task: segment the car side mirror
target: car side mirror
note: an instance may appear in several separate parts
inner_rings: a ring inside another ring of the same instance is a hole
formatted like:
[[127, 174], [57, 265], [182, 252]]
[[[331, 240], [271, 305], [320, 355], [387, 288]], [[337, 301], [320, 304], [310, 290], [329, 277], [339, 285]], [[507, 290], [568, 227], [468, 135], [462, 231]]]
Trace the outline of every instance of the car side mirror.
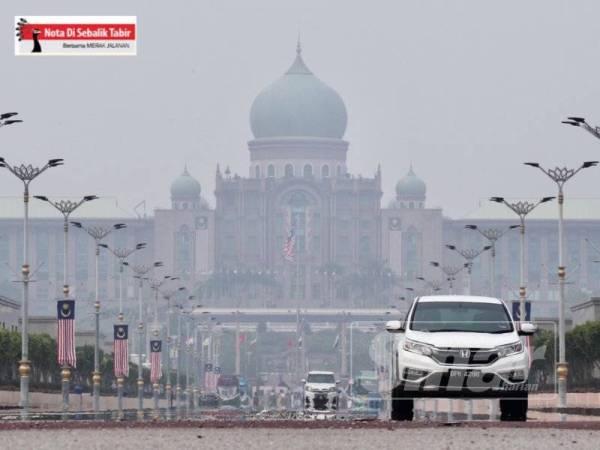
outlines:
[[536, 333], [537, 331], [537, 327], [535, 324], [528, 322], [521, 322], [518, 326], [518, 335], [523, 336], [530, 336]]
[[306, 380], [305, 379], [301, 379], [300, 382], [301, 384], [305, 384], [306, 382]]
[[399, 320], [391, 320], [386, 323], [385, 327], [387, 332], [392, 333], [403, 333], [405, 330], [403, 322]]

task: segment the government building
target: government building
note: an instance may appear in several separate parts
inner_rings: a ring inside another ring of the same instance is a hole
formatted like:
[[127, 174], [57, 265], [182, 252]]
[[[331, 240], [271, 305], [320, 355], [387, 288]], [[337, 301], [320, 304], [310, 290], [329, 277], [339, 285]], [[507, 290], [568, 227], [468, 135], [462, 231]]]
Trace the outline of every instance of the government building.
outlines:
[[[299, 46], [290, 68], [258, 94], [251, 105], [248, 171], [245, 175], [233, 174], [225, 162], [214, 168], [215, 179], [198, 181], [193, 175], [193, 164], [170, 184], [171, 207], [154, 209], [149, 217], [121, 208], [116, 198], [102, 198], [85, 205], [73, 218], [87, 225], [128, 224], [126, 229], [112, 232], [104, 242], [113, 248], [133, 248], [137, 242], [147, 242], [147, 249], [131, 254], [131, 265], [161, 260], [164, 266], [156, 276], [173, 275], [194, 295], [194, 304], [238, 308], [374, 308], [403, 307], [411, 296], [421, 293], [448, 292], [450, 282], [454, 293], [490, 294], [493, 279], [495, 294], [509, 300], [518, 299], [519, 273], [519, 230], [508, 231], [495, 245], [495, 276], [491, 278], [491, 251], [485, 252], [473, 261], [470, 277], [467, 268], [450, 277], [441, 270], [464, 267], [465, 261], [457, 252], [446, 249], [446, 243], [461, 249], [482, 249], [489, 242], [478, 232], [464, 228], [467, 224], [504, 231], [519, 221], [505, 206], [484, 201], [465, 217], [451, 218], [427, 204], [427, 188], [416, 167], [379, 167], [374, 160], [370, 178], [352, 174], [346, 163], [351, 144], [344, 139], [348, 112], [340, 95], [317, 77], [305, 62]], [[71, 291], [79, 301], [78, 317], [91, 321], [92, 302], [95, 285], [95, 242], [81, 229], [70, 228], [70, 254], [64, 255], [62, 217], [46, 203], [32, 200], [30, 261], [35, 281], [31, 286], [32, 315], [50, 315], [61, 292], [64, 258], [69, 258]], [[600, 241], [600, 206], [595, 200], [566, 200], [567, 295], [570, 306], [588, 301], [600, 284], [599, 255], [592, 244]], [[535, 318], [554, 318], [557, 314], [557, 205], [552, 203], [539, 206], [527, 221], [526, 269], [528, 292]], [[0, 294], [8, 306], [20, 301], [19, 268], [23, 261], [22, 200], [16, 197], [0, 198]], [[119, 262], [111, 253], [101, 250], [98, 273], [104, 317], [116, 315], [119, 291]], [[394, 200], [383, 206], [381, 182], [383, 175], [397, 179]], [[131, 273], [125, 272], [124, 301], [134, 315], [135, 283]], [[214, 190], [214, 207], [202, 194]]]

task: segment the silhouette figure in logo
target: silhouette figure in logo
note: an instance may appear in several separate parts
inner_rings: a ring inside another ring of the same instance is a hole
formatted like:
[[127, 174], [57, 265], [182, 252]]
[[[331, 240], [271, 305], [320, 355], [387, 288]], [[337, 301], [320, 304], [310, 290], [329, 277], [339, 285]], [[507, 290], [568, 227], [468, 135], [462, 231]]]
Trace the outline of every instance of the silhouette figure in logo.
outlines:
[[[36, 28], [32, 30], [33, 48], [31, 53], [41, 53], [42, 51], [41, 45], [38, 37], [40, 33], [39, 29]], [[16, 29], [19, 40], [20, 41], [24, 38], [24, 26], [28, 24], [25, 18], [20, 18], [18, 25]]]

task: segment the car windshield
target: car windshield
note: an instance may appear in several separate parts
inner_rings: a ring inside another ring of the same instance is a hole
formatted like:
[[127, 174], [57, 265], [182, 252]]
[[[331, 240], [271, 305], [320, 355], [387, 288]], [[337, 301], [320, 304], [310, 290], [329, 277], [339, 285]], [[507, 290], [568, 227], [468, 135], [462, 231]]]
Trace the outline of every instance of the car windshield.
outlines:
[[504, 306], [500, 303], [456, 302], [445, 302], [418, 302], [413, 313], [410, 329], [415, 331], [432, 332], [465, 332], [488, 333], [505, 333], [513, 331], [513, 325]]
[[312, 383], [320, 383], [333, 384], [335, 383], [335, 379], [333, 374], [309, 374], [307, 380], [307, 382]]

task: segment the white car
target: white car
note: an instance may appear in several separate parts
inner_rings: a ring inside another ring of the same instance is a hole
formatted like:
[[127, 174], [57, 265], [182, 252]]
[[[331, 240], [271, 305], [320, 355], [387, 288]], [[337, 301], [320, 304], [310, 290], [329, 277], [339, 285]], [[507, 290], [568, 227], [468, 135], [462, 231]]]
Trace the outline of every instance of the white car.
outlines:
[[307, 378], [302, 380], [304, 387], [303, 391], [304, 411], [334, 411], [338, 409], [339, 399], [339, 395], [338, 382], [336, 382], [334, 373], [326, 371], [312, 371], [308, 373]]
[[531, 323], [515, 323], [503, 301], [495, 298], [468, 296], [428, 296], [415, 298], [404, 321], [392, 320], [385, 325], [388, 332], [397, 333], [394, 340], [392, 405], [391, 420], [413, 420], [413, 399], [418, 398], [500, 398], [501, 420], [526, 420], [528, 397], [529, 352], [520, 337], [534, 334], [537, 328]]

